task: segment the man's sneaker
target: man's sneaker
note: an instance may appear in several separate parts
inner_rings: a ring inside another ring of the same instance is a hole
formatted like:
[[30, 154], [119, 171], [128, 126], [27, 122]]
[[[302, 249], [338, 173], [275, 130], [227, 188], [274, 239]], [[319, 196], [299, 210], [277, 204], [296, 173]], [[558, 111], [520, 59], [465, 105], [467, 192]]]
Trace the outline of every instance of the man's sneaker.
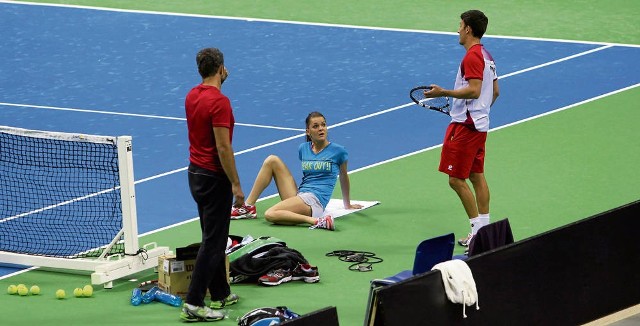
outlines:
[[459, 239], [458, 242], [459, 245], [463, 246], [468, 247], [471, 242], [471, 241], [473, 238], [473, 234], [471, 233], [469, 233], [467, 237]]
[[335, 230], [334, 221], [333, 217], [329, 215], [316, 219], [316, 224], [315, 224], [309, 228], [312, 229], [317, 229], [315, 228], [325, 229], [333, 231]]
[[298, 264], [292, 273], [292, 280], [302, 280], [307, 283], [314, 283], [319, 282], [320, 279], [317, 267], [306, 264]]
[[272, 286], [276, 286], [283, 283], [288, 282], [292, 280], [292, 275], [291, 271], [284, 269], [277, 269], [267, 273], [267, 274], [259, 278], [258, 282], [264, 285]]
[[224, 319], [224, 315], [221, 313], [213, 310], [208, 307], [200, 307], [185, 303], [183, 306], [180, 316], [181, 319], [187, 322], [207, 322], [216, 321]]
[[232, 220], [247, 219], [255, 219], [257, 216], [256, 206], [254, 205], [248, 205], [244, 204], [240, 207], [233, 207], [231, 213], [230, 217]]
[[232, 305], [238, 302], [239, 298], [240, 297], [236, 294], [232, 293], [223, 300], [213, 301], [211, 302], [209, 307], [212, 309], [221, 309], [226, 306]]

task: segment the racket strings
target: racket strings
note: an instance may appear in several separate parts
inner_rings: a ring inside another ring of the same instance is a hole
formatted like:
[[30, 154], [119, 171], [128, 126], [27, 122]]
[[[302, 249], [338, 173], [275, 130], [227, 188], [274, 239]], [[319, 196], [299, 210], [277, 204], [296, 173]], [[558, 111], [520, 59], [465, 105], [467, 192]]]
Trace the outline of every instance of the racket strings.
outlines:
[[440, 109], [444, 109], [449, 107], [448, 98], [444, 97], [440, 97], [436, 98], [426, 98], [422, 100], [424, 104], [433, 107]]
[[440, 109], [447, 108], [449, 107], [449, 102], [447, 97], [426, 98], [424, 95], [424, 89], [418, 89], [411, 92], [411, 97], [417, 100], [419, 104], [424, 106], [428, 106]]
[[428, 109], [438, 111], [447, 115], [450, 115], [451, 107], [448, 97], [441, 97], [429, 98], [425, 97], [424, 92], [432, 88], [428, 86], [419, 86], [414, 88], [410, 92], [410, 98], [418, 105]]

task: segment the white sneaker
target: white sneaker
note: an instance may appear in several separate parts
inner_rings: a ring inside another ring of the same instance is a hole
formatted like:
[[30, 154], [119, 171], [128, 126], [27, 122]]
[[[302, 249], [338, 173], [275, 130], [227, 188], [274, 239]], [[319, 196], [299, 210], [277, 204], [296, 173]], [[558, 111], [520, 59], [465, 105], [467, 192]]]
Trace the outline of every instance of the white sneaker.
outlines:
[[220, 313], [222, 312], [215, 311], [208, 307], [204, 306], [203, 307], [191, 305], [192, 304], [184, 303], [180, 316], [181, 319], [187, 322], [196, 322], [203, 321], [207, 322], [216, 321], [224, 319], [224, 314]]
[[235, 208], [237, 207], [232, 208], [232, 209], [230, 217], [232, 220], [247, 219], [254, 219], [257, 217], [257, 213], [256, 206], [243, 205], [240, 207]]
[[315, 228], [326, 229], [332, 231], [336, 230], [335, 229], [334, 220], [332, 216], [331, 215], [327, 215], [325, 216], [317, 219], [316, 224], [315, 224], [309, 228], [312, 229], [317, 229]]
[[471, 233], [469, 233], [466, 238], [462, 238], [458, 240], [458, 244], [462, 246], [468, 247], [470, 243], [473, 238], [473, 234]]

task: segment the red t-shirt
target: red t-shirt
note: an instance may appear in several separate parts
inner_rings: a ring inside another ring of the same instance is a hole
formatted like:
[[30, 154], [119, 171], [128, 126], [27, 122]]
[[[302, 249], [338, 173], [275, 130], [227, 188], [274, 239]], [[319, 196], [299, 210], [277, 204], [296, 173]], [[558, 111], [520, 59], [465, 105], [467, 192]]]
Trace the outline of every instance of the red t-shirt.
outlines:
[[200, 84], [192, 89], [187, 95], [185, 101], [185, 109], [187, 121], [189, 141], [190, 162], [200, 167], [217, 172], [224, 172], [221, 164], [216, 145], [213, 127], [224, 127], [229, 129], [229, 138], [232, 139], [234, 126], [235, 122], [231, 105], [229, 99], [224, 95], [216, 87]]

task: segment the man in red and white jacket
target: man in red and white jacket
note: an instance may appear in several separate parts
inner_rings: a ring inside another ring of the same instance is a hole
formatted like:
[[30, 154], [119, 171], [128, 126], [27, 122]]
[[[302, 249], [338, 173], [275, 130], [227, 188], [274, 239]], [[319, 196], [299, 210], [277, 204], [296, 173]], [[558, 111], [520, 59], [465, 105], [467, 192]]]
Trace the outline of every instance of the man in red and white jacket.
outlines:
[[[458, 31], [460, 43], [467, 51], [460, 65], [453, 90], [448, 90], [436, 85], [431, 85], [431, 90], [425, 92], [425, 97], [440, 97], [445, 96], [454, 98], [450, 115], [452, 120], [447, 129], [443, 144], [439, 170], [449, 176], [449, 184], [460, 198], [471, 224], [471, 231], [467, 237], [458, 241], [460, 245], [467, 246], [479, 228], [489, 223], [489, 209], [490, 193], [484, 174], [485, 143], [489, 126], [489, 116], [491, 107], [499, 95], [498, 78], [493, 58], [480, 42], [487, 28], [488, 20], [484, 13], [478, 10], [470, 10], [461, 14], [461, 19]], [[474, 190], [472, 192], [466, 180], [470, 180]]]

